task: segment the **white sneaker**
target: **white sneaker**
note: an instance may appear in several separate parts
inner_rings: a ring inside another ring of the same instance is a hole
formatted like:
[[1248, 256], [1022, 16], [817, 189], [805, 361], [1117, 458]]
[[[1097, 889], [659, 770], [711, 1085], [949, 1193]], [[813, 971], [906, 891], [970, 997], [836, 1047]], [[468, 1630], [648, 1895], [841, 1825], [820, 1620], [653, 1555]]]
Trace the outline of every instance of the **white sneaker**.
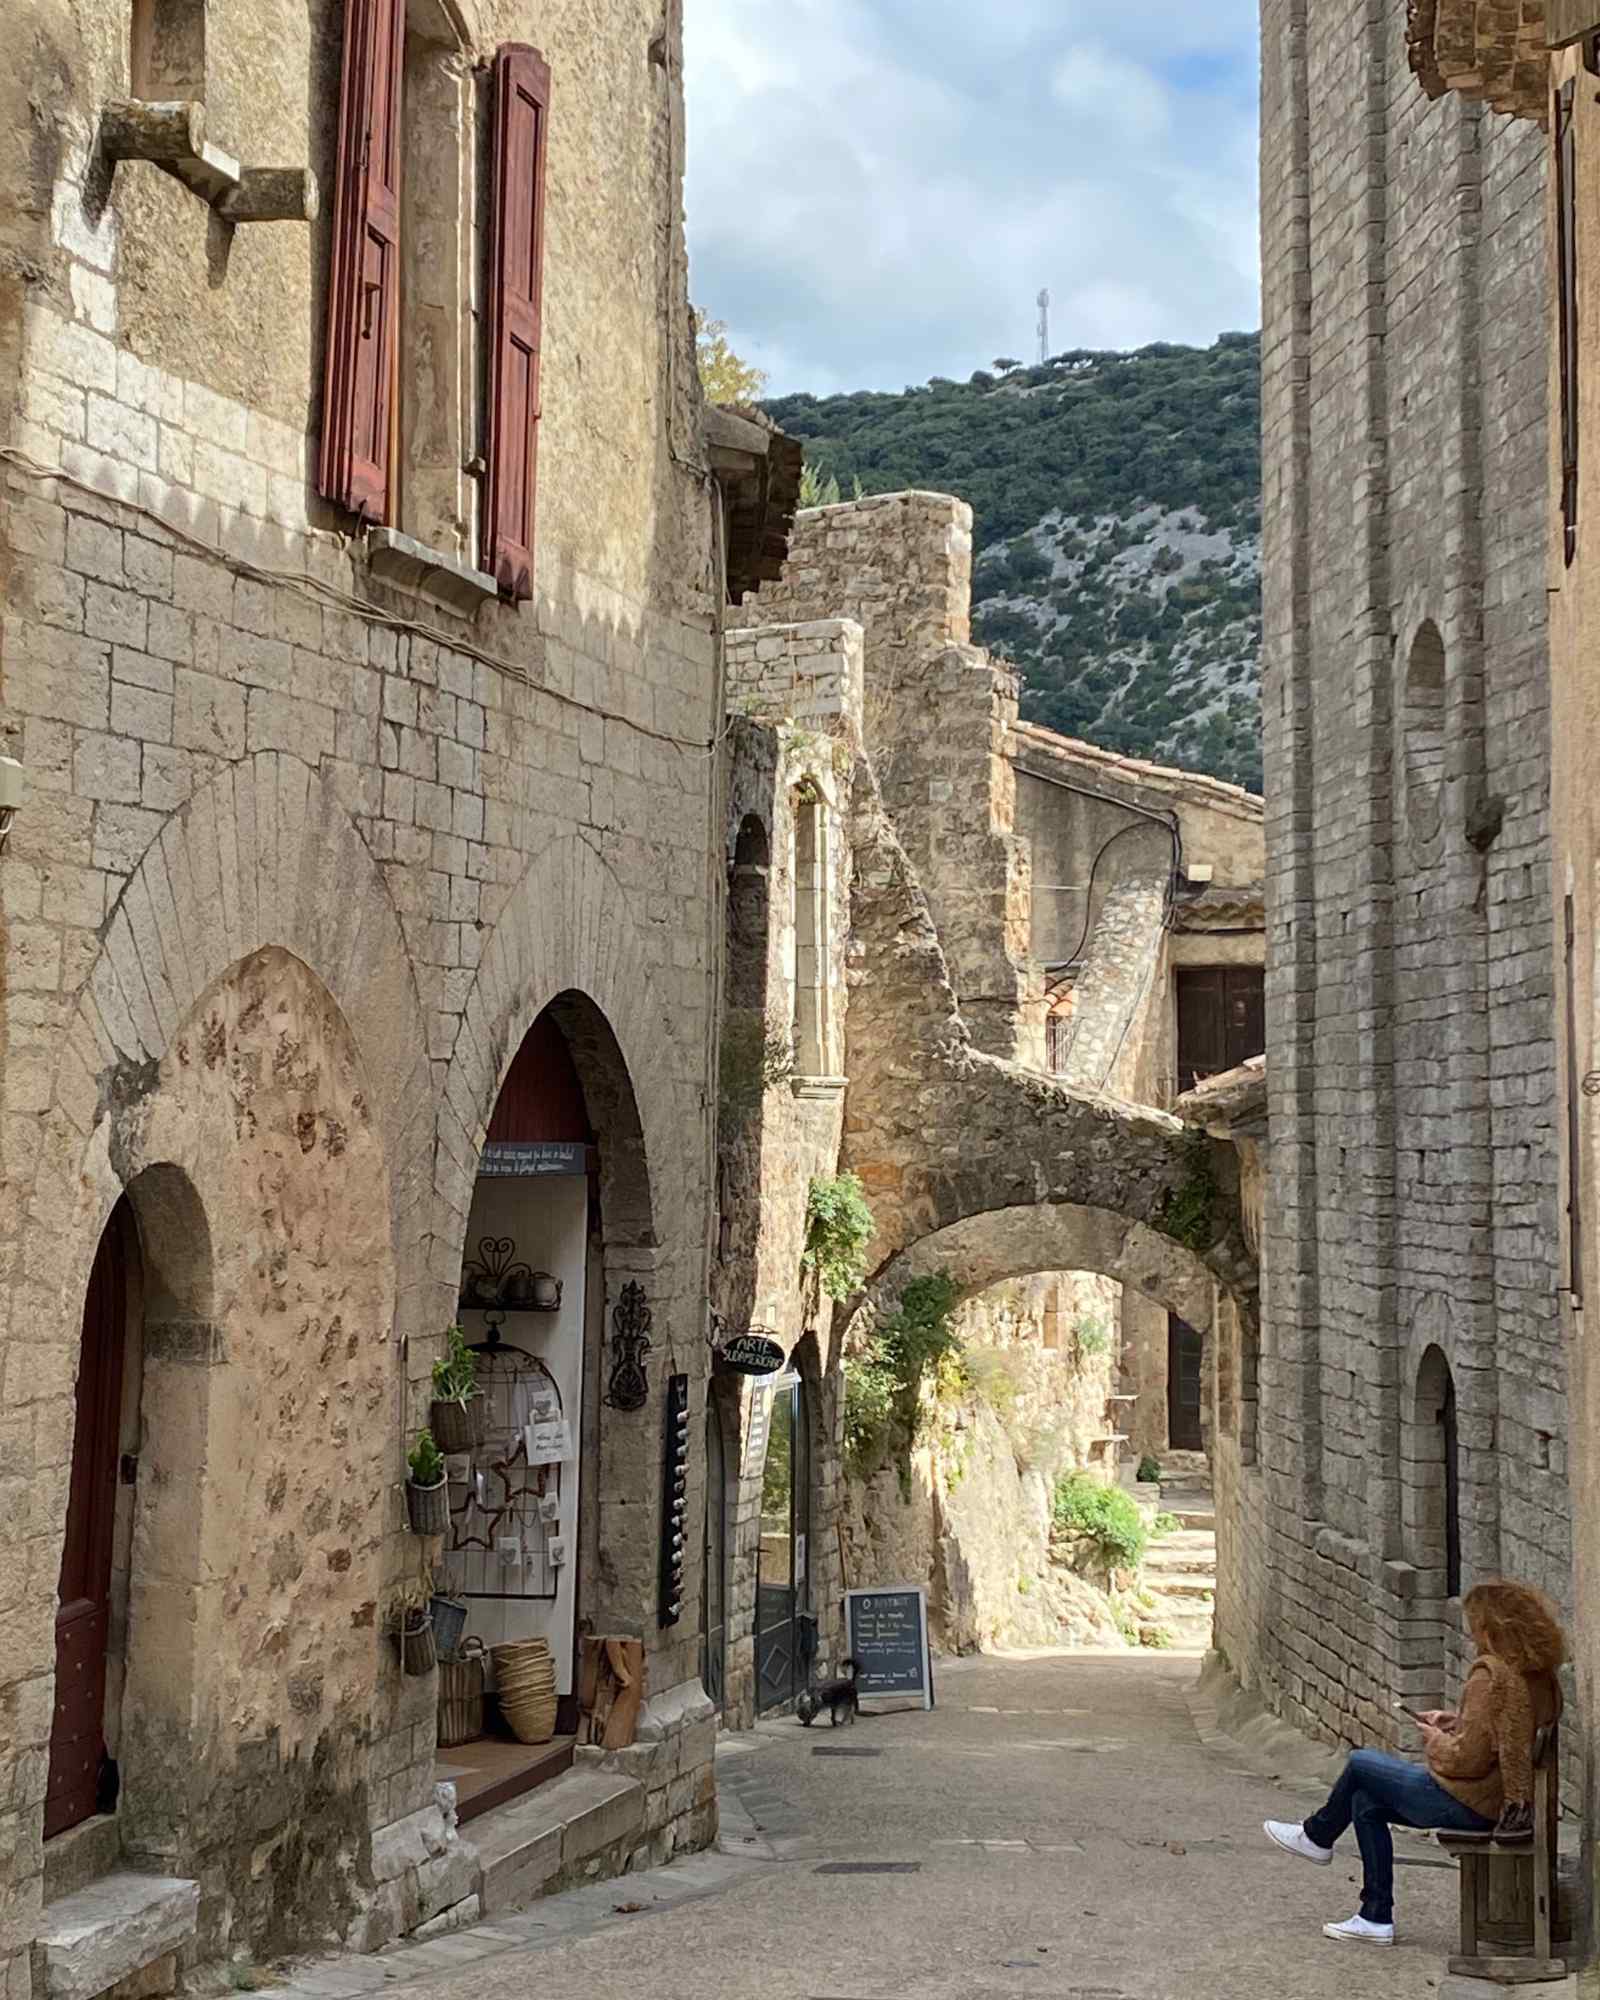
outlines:
[[1357, 1914], [1342, 1922], [1324, 1924], [1322, 1933], [1331, 1939], [1369, 1944], [1391, 1946], [1395, 1943], [1395, 1929], [1393, 1924], [1374, 1923]]
[[1320, 1866], [1329, 1866], [1333, 1859], [1333, 1850], [1320, 1847], [1307, 1836], [1302, 1825], [1298, 1823], [1269, 1821], [1264, 1822], [1264, 1831], [1271, 1840], [1283, 1850]]

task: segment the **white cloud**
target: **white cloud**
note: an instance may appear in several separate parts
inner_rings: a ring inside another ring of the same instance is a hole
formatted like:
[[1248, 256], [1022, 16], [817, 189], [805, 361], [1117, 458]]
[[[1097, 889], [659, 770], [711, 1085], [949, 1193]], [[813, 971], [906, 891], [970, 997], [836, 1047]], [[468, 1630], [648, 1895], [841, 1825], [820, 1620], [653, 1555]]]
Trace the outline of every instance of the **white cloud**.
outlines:
[[1031, 353], [1036, 290], [1053, 290], [1052, 346], [1129, 345], [1156, 338], [1207, 341], [1220, 329], [1257, 324], [1254, 143], [1254, 7], [1240, 0], [1014, 0], [994, 10], [963, 0], [687, 0], [690, 250], [695, 301], [728, 322], [736, 346], [771, 372], [774, 390], [897, 387], [936, 373], [963, 376], [1001, 352]]

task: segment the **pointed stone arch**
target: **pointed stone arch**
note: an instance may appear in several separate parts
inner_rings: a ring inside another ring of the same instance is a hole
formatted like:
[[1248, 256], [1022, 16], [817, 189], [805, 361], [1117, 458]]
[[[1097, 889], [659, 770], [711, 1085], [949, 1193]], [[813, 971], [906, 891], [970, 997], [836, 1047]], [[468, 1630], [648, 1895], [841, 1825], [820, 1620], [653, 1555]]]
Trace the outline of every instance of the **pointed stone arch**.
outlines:
[[46, 1324], [68, 1324], [87, 1275], [87, 1258], [121, 1189], [141, 1162], [137, 1139], [163, 1063], [192, 1029], [200, 1001], [229, 970], [263, 949], [279, 948], [308, 967], [341, 1012], [370, 1083], [374, 1121], [390, 1167], [395, 1259], [404, 1288], [426, 1234], [432, 1126], [425, 1018], [399, 918], [382, 871], [341, 799], [336, 772], [316, 771], [290, 755], [263, 751], [221, 771], [169, 816], [127, 879], [104, 926], [102, 947], [75, 998], [41, 1121], [41, 1143], [25, 1194], [33, 1251], [24, 1270], [22, 1306]]

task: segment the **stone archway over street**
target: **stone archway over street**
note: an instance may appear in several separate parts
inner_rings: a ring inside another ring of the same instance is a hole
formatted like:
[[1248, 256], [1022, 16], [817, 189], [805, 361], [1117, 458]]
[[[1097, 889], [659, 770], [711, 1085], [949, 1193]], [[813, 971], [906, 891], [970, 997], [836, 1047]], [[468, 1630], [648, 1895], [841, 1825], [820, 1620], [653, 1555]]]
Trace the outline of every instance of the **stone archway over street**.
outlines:
[[962, 1020], [931, 915], [864, 760], [858, 765], [854, 796], [853, 956], [844, 1155], [867, 1189], [877, 1225], [865, 1301], [877, 1304], [907, 1279], [938, 1264], [970, 1290], [1025, 1271], [1084, 1267], [1124, 1279], [1201, 1328], [1211, 1321], [1208, 1279], [1233, 1298], [1243, 1321], [1255, 1323], [1259, 1279], [1241, 1205], [1238, 1157], [1233, 1147], [1154, 1109], [1068, 1089], [1059, 1080], [975, 1050]]

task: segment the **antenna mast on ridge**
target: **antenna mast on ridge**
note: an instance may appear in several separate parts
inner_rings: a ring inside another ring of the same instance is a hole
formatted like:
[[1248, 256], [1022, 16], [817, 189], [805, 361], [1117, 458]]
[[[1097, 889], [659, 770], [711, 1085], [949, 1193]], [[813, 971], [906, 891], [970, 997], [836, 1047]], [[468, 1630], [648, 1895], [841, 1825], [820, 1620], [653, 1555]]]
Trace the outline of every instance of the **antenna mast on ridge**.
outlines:
[[1040, 289], [1037, 300], [1039, 311], [1038, 333], [1039, 347], [1039, 366], [1047, 365], [1049, 358], [1049, 317], [1050, 295], [1048, 289]]

